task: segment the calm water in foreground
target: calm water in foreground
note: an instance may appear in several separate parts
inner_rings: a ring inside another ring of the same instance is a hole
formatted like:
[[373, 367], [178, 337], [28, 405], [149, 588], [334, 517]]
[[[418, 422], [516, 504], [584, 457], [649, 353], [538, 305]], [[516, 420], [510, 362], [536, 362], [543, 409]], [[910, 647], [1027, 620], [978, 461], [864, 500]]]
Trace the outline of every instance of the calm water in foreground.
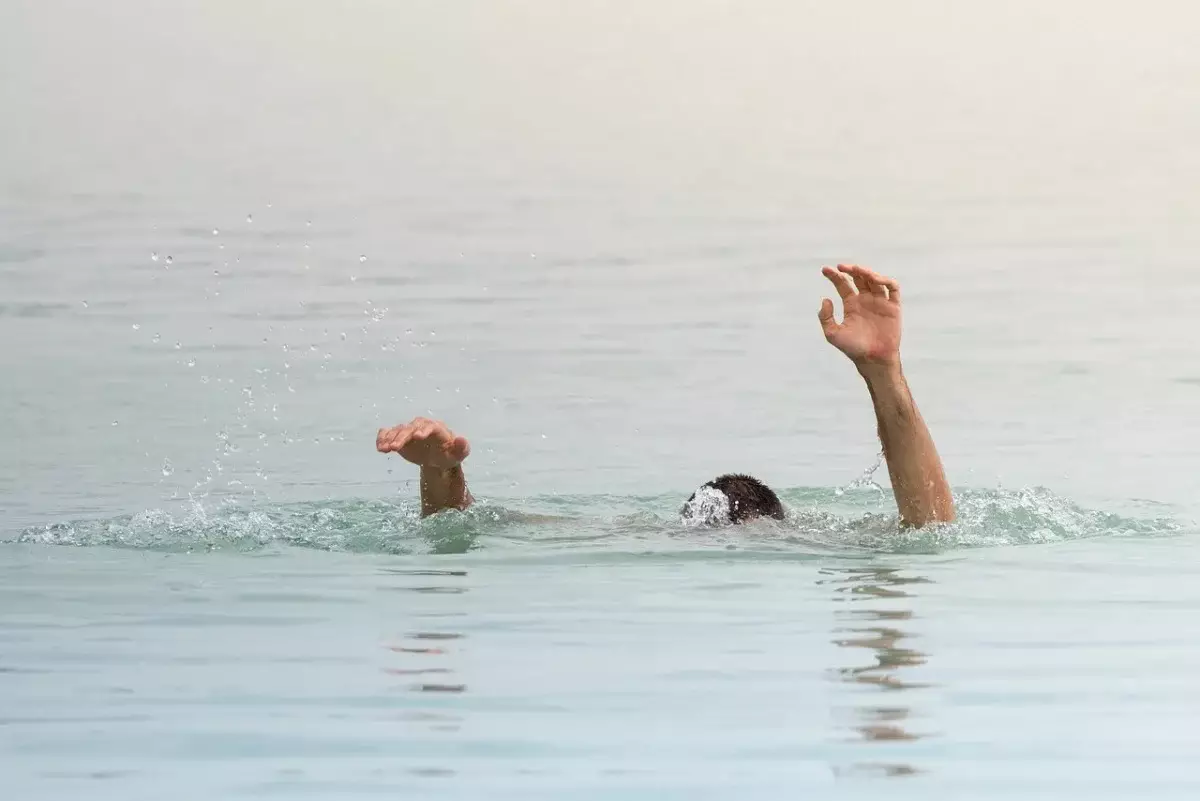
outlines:
[[[1200, 16], [1182, 4], [1170, 18], [1076, 2], [1014, 3], [983, 11], [960, 4], [651, 2], [617, 12], [607, 3], [302, 3], [19, 0], [0, 9], [0, 606], [0, 769], [6, 798], [723, 798], [1194, 798], [1200, 660], [1198, 529], [1200, 234]], [[855, 259], [901, 277], [907, 296], [906, 368], [960, 498], [961, 522], [919, 534], [896, 530], [866, 394], [850, 367], [819, 338], [820, 264]], [[420, 414], [441, 415], [474, 442], [469, 477], [483, 504], [466, 515], [417, 520], [411, 469], [373, 453], [375, 428]], [[786, 523], [701, 533], [679, 529], [673, 513], [697, 484], [725, 470], [751, 471], [782, 491], [793, 514]], [[529, 523], [526, 510], [566, 517], [562, 523]]]

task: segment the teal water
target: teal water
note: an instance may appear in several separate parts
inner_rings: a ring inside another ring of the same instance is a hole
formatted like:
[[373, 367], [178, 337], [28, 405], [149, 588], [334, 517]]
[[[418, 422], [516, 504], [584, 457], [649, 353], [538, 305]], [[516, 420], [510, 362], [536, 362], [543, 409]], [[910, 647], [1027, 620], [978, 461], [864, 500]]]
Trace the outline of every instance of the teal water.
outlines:
[[[788, 795], [919, 798], [1194, 798], [1195, 636], [1200, 378], [1192, 312], [1200, 302], [1200, 95], [1197, 12], [1081, 3], [719, 3], [383, 3], [16, 0], [0, 7], [0, 619], [0, 769], [6, 798], [778, 798]], [[916, 532], [898, 530], [864, 387], [817, 331], [821, 263], [866, 262], [905, 282], [907, 374], [946, 463], [961, 511], [958, 524]], [[474, 445], [467, 476], [481, 504], [467, 513], [419, 521], [412, 468], [374, 453], [375, 430], [418, 415], [442, 416]], [[726, 471], [749, 471], [782, 491], [789, 520], [726, 531], [684, 530], [674, 514], [697, 485]]]

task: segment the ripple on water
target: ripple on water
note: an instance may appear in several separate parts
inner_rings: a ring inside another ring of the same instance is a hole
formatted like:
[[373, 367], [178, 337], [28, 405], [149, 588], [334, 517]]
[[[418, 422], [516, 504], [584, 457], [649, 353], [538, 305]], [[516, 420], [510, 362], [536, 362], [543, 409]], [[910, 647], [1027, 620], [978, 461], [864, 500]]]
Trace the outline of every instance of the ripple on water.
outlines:
[[477, 550], [497, 556], [590, 558], [598, 561], [633, 557], [800, 558], [850, 553], [934, 553], [957, 548], [1051, 543], [1103, 536], [1165, 536], [1186, 530], [1186, 523], [1164, 516], [1131, 517], [1083, 507], [1048, 490], [1039, 488], [1016, 491], [962, 491], [958, 496], [959, 521], [917, 530], [901, 528], [885, 493], [867, 491], [845, 494], [823, 489], [799, 489], [781, 493], [792, 510], [786, 522], [763, 521], [730, 529], [687, 530], [675, 520], [676, 496], [618, 498], [611, 496], [564, 496], [536, 498], [506, 506], [482, 502], [466, 512], [450, 512], [422, 520], [416, 504], [379, 500], [355, 500], [209, 509], [198, 503], [181, 515], [157, 509], [103, 520], [67, 521], [24, 529], [17, 542], [90, 547], [102, 546], [171, 551], [223, 550], [248, 551], [285, 546], [331, 551], [394, 554], [459, 554]]

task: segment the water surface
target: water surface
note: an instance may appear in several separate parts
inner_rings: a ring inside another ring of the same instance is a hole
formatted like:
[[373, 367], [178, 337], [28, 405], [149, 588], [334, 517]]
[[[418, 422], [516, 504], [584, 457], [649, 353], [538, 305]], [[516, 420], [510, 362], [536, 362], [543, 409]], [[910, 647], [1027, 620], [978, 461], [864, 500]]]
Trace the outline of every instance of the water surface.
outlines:
[[[13, 798], [115, 797], [773, 798], [807, 792], [954, 798], [1193, 797], [1195, 575], [1200, 379], [1191, 311], [1199, 305], [1200, 19], [1194, 9], [1086, 3], [789, 3], [525, 1], [502, 4], [16, 0], [0, 9], [0, 765]], [[820, 265], [853, 259], [901, 277], [907, 294], [906, 369], [960, 499], [961, 523], [924, 533], [900, 532], [887, 491], [862, 478], [879, 452], [868, 398], [850, 366], [819, 337]], [[444, 417], [474, 443], [468, 476], [483, 506], [467, 515], [419, 522], [412, 469], [373, 453], [374, 430], [421, 414]], [[724, 471], [749, 471], [781, 490], [793, 513], [786, 525], [686, 533], [672, 516], [695, 486]], [[533, 525], [529, 511], [569, 519]]]

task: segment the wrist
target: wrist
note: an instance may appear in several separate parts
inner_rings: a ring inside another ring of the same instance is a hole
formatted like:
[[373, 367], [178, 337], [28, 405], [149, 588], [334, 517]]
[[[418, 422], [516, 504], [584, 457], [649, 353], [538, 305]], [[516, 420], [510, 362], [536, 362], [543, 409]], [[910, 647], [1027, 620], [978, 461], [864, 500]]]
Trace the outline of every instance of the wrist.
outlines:
[[460, 464], [449, 467], [444, 467], [428, 465], [420, 465], [420, 472], [423, 479], [442, 480], [450, 480], [462, 474], [462, 468]]
[[855, 360], [855, 367], [868, 384], [890, 383], [903, 381], [903, 371], [898, 354], [896, 357], [887, 359], [863, 360]]

